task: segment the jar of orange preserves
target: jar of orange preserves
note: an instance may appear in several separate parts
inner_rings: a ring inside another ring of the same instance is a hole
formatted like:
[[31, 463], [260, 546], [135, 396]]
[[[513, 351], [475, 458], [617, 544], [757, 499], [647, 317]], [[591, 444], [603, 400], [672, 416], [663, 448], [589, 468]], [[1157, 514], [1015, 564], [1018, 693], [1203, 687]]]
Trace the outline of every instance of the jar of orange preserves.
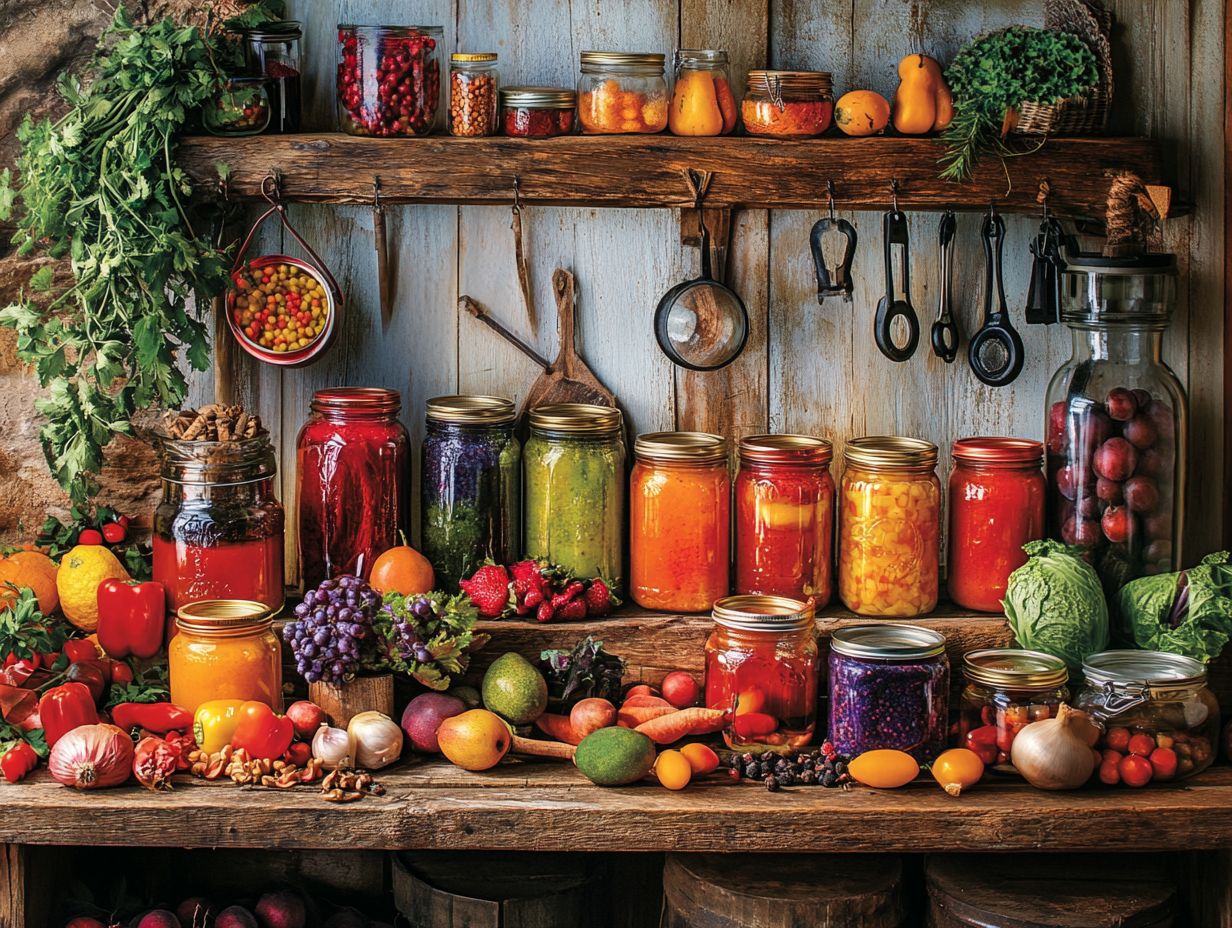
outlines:
[[833, 593], [833, 570], [832, 566], [835, 487], [829, 469], [833, 448], [828, 440], [801, 435], [760, 435], [743, 438], [739, 444], [739, 467], [735, 483], [736, 529], [736, 594], [763, 594], [812, 600], [818, 609], [828, 604]]
[[932, 611], [938, 601], [941, 488], [935, 470], [938, 454], [937, 446], [928, 441], [901, 437], [866, 437], [853, 440], [845, 447], [845, 468], [840, 489], [839, 592], [843, 602], [850, 610], [869, 617], [915, 617]]
[[638, 436], [634, 448], [636, 462], [631, 475], [630, 507], [631, 515], [630, 548], [632, 598], [643, 608], [682, 612], [702, 612], [729, 592], [730, 528], [730, 484], [727, 440], [721, 436], [696, 432], [659, 432]]
[[168, 652], [171, 701], [193, 714], [201, 703], [217, 699], [254, 700], [266, 703], [280, 713], [282, 709], [281, 643], [272, 629], [272, 614], [263, 603], [243, 600], [205, 600], [184, 605], [177, 612], [177, 633], [168, 645]]

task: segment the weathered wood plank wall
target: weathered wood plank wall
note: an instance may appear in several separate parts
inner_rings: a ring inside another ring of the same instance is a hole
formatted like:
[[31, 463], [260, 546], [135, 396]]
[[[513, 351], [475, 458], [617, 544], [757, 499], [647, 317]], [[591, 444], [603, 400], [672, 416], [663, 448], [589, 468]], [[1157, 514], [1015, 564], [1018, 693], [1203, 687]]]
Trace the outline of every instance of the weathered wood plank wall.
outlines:
[[[296, 206], [290, 216], [330, 264], [349, 298], [341, 335], [330, 355], [311, 368], [279, 374], [235, 354], [231, 393], [260, 409], [282, 448], [284, 500], [294, 500], [294, 441], [315, 387], [348, 384], [386, 385], [404, 391], [403, 418], [418, 441], [426, 397], [453, 390], [500, 393], [519, 400], [537, 372], [532, 363], [456, 308], [457, 295], [467, 292], [549, 358], [557, 351], [551, 269], [570, 266], [578, 278], [579, 346], [594, 371], [619, 397], [636, 432], [672, 427], [710, 429], [737, 435], [768, 429], [821, 434], [841, 445], [850, 436], [889, 432], [926, 437], [944, 446], [961, 435], [988, 433], [1040, 436], [1047, 379], [1069, 353], [1069, 336], [1062, 327], [1026, 327], [1022, 320], [1033, 217], [1007, 219], [1006, 291], [1027, 347], [1027, 366], [1014, 386], [997, 390], [980, 385], [961, 358], [947, 367], [926, 346], [937, 297], [936, 214], [912, 214], [912, 301], [921, 317], [922, 346], [905, 365], [884, 360], [872, 341], [873, 312], [884, 287], [880, 213], [844, 213], [860, 231], [854, 301], [818, 303], [806, 236], [825, 201], [818, 190], [819, 211], [748, 211], [735, 216], [727, 276], [747, 302], [754, 329], [738, 363], [718, 374], [688, 374], [674, 369], [653, 342], [652, 315], [658, 296], [673, 283], [696, 272], [697, 249], [681, 245], [678, 218], [672, 211], [527, 208], [523, 220], [539, 327], [531, 332], [516, 281], [509, 210], [491, 207], [407, 206], [388, 211], [397, 282], [392, 318], [380, 318], [370, 209]], [[838, 93], [859, 85], [892, 94], [899, 57], [920, 49], [947, 59], [970, 35], [1012, 22], [1041, 23], [1040, 0], [824, 3], [819, 0], [597, 0], [581, 5], [561, 0], [424, 0], [410, 13], [398, 0], [292, 0], [292, 10], [305, 24], [307, 129], [334, 128], [333, 71], [337, 22], [426, 22], [445, 26], [445, 49], [498, 51], [502, 83], [574, 84], [579, 51], [589, 48], [671, 52], [679, 45], [727, 48], [738, 87], [748, 68], [766, 66], [830, 69]], [[1186, 272], [1164, 354], [1189, 389], [1193, 413], [1188, 550], [1192, 556], [1214, 548], [1221, 534], [1217, 519], [1199, 514], [1222, 511], [1222, 176], [1221, 5], [1217, 0], [1117, 0], [1117, 131], [1150, 133], [1169, 140], [1183, 197], [1195, 203], [1194, 215], [1170, 222], [1167, 238]], [[984, 301], [978, 215], [959, 216], [956, 309], [964, 333], [977, 329]], [[210, 395], [211, 375], [197, 381], [194, 396]]]

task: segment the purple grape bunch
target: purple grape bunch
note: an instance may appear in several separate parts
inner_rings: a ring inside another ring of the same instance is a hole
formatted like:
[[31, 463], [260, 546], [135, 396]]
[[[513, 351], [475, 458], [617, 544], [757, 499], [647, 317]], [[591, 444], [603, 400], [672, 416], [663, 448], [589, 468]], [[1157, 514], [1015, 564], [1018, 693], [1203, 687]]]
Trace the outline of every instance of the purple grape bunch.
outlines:
[[316, 589], [306, 592], [302, 602], [295, 607], [295, 619], [284, 626], [283, 637], [290, 645], [296, 660], [297, 671], [310, 683], [321, 681], [339, 683], [351, 678], [360, 670], [365, 658], [374, 648], [373, 619], [381, 603], [381, 597], [361, 578], [349, 574], [323, 581]]
[[415, 663], [425, 664], [433, 661], [433, 656], [421, 634], [426, 627], [426, 623], [438, 616], [432, 599], [422, 596], [414, 600], [409, 610], [415, 621], [408, 619], [404, 613], [400, 615], [388, 605], [385, 608], [392, 620], [394, 634], [391, 643], [398, 656], [408, 664]]

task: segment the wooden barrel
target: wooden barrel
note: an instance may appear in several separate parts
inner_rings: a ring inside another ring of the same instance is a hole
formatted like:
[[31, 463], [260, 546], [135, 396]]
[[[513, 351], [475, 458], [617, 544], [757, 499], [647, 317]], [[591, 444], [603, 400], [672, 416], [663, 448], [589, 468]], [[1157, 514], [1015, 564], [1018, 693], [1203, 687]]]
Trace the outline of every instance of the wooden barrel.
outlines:
[[602, 874], [602, 862], [584, 855], [534, 853], [440, 852], [406, 852], [393, 855], [393, 889], [396, 908], [413, 928], [598, 928], [607, 909]]
[[665, 921], [666, 928], [790, 928], [807, 925], [811, 928], [901, 928], [906, 916], [900, 857], [877, 855], [698, 855], [670, 854], [664, 869]]
[[1152, 928], [1172, 928], [1176, 921], [1177, 887], [1167, 862], [1158, 855], [1114, 854], [1100, 855], [1042, 853], [1038, 854], [930, 855], [925, 866], [930, 928]]

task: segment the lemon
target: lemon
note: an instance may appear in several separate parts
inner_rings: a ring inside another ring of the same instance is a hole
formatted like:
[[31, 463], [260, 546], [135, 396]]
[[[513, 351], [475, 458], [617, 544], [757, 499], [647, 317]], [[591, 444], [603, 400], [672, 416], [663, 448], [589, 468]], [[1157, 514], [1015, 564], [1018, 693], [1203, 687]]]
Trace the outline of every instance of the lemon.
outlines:
[[97, 590], [100, 583], [108, 579], [130, 580], [129, 574], [119, 560], [103, 545], [78, 545], [62, 557], [56, 580], [61, 609], [68, 621], [78, 628], [88, 632], [96, 631], [98, 624]]

